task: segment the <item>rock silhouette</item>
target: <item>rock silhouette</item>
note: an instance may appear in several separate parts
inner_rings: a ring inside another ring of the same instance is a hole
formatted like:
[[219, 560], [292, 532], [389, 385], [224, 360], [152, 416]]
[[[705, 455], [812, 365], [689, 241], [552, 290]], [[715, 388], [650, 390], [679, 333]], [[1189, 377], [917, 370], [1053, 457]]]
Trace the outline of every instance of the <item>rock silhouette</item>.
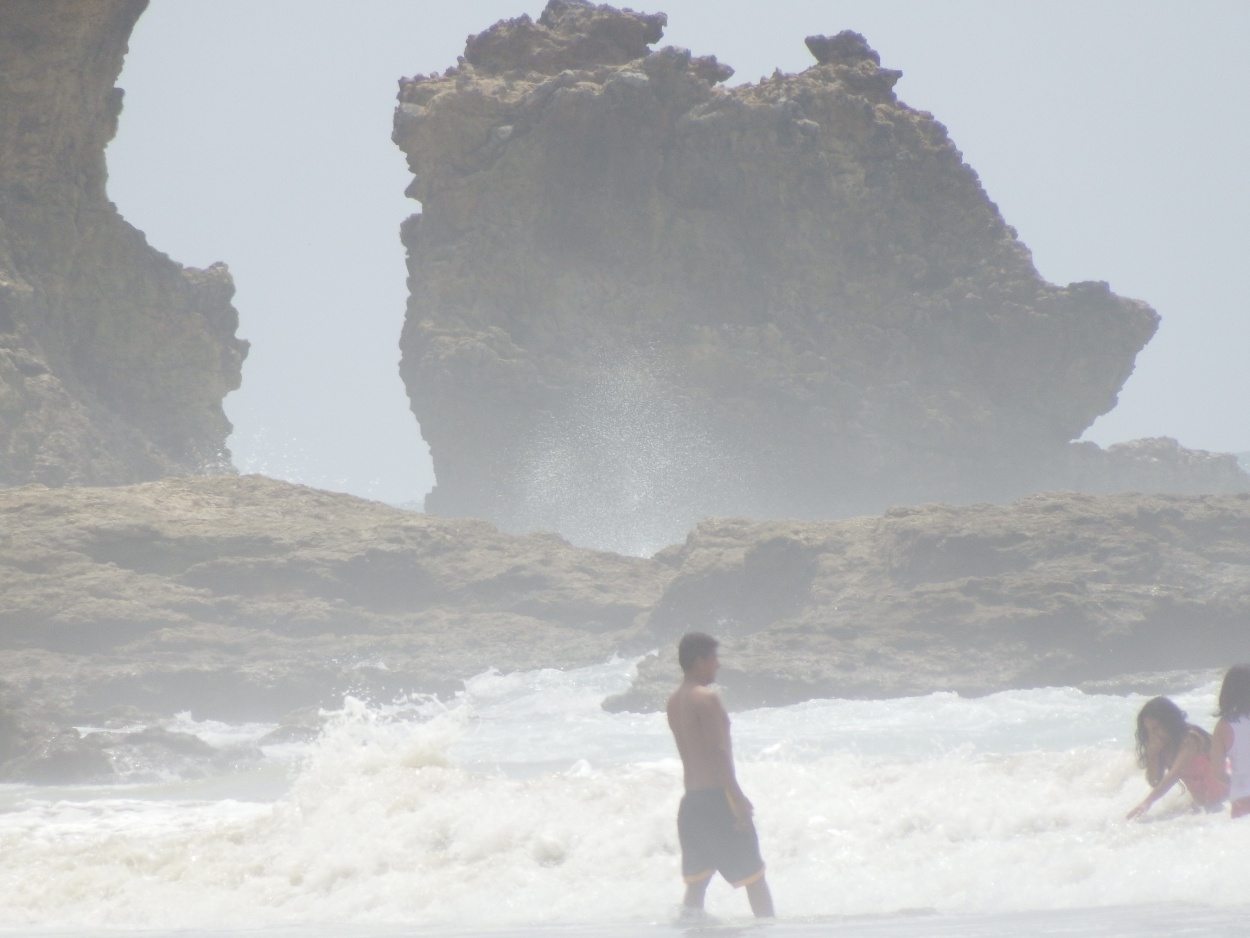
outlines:
[[[1072, 443], [1115, 399], [1159, 319], [1146, 303], [1115, 296], [1105, 283], [1047, 284], [937, 119], [900, 102], [892, 89], [898, 78], [857, 33], [808, 37], [814, 66], [726, 90], [727, 65], [671, 47], [653, 50], [667, 18], [570, 0], [552, 0], [540, 17], [506, 20], [469, 39], [463, 58], [446, 72], [401, 81], [394, 135], [415, 176], [408, 192], [423, 208], [404, 225], [411, 293], [403, 335], [401, 370], [439, 479], [426, 504], [430, 511], [486, 517], [510, 529], [554, 528], [582, 543], [629, 551], [639, 539], [657, 548], [709, 513], [812, 518], [848, 516], [902, 502], [1001, 500], [1048, 488], [1232, 491], [1250, 487], [1232, 458], [1185, 453], [1168, 441], [1112, 451]], [[603, 387], [624, 388], [605, 407]]]
[[106, 195], [105, 147], [115, 133], [123, 95], [115, 86], [132, 28], [147, 0], [6, 0], [0, 13], [0, 167], [0, 458], [0, 484], [113, 484], [230, 467], [225, 441], [231, 429], [220, 404], [225, 394], [239, 386], [247, 343], [236, 339], [237, 315], [231, 304], [234, 287], [225, 265], [186, 269], [148, 245], [143, 234], [124, 221]]

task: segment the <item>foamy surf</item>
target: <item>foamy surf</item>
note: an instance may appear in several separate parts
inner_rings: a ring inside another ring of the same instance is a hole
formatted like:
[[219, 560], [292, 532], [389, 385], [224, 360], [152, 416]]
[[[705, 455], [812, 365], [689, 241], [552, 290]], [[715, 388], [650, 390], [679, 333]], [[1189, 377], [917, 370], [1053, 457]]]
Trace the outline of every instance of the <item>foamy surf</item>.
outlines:
[[[98, 934], [103, 929], [278, 935], [500, 934], [561, 933], [643, 934], [671, 928], [681, 891], [674, 820], [681, 775], [661, 714], [605, 714], [598, 702], [629, 682], [634, 663], [618, 661], [582, 670], [479, 675], [451, 705], [420, 699], [379, 706], [348, 699], [317, 741], [243, 777], [88, 790], [10, 789], [0, 823], [0, 929], [10, 933]], [[1221, 816], [1188, 814], [1180, 792], [1156, 806], [1145, 824], [1122, 820], [1146, 789], [1130, 751], [1132, 720], [1143, 699], [1054, 688], [968, 700], [945, 694], [891, 701], [821, 701], [734, 714], [742, 783], [754, 801], [772, 889], [785, 919], [770, 934], [947, 934], [1174, 934], [1164, 924], [1204, 924], [1192, 934], [1216, 934], [1244, 919], [1244, 863], [1250, 830]], [[709, 891], [708, 912], [736, 927], [746, 924], [745, 898], [719, 883]], [[1213, 685], [1176, 698], [1201, 723], [1214, 708]], [[238, 742], [269, 729], [208, 726], [203, 731]]]

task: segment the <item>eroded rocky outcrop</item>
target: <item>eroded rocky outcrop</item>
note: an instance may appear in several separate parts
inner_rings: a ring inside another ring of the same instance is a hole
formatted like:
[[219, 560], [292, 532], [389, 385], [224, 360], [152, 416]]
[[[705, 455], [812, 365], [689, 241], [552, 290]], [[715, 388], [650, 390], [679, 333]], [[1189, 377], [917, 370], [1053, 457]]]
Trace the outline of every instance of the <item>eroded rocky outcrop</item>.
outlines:
[[402, 691], [451, 692], [463, 679], [493, 667], [509, 670], [598, 663], [612, 654], [648, 648], [641, 625], [671, 572], [651, 561], [571, 547], [555, 535], [506, 536], [484, 521], [439, 518], [256, 476], [215, 476], [102, 488], [25, 486], [0, 490], [0, 669], [10, 687], [9, 699], [26, 701], [36, 714], [77, 714], [77, 724], [105, 725], [112, 713], [133, 724], [146, 716], [192, 710], [197, 718], [272, 719], [302, 707], [338, 704], [346, 692], [386, 701]]
[[899, 76], [854, 32], [808, 38], [816, 65], [727, 90], [728, 66], [672, 47], [651, 51], [667, 19], [573, 0], [552, 0], [538, 20], [507, 20], [470, 39], [462, 59], [445, 73], [402, 80], [393, 136], [416, 175], [408, 192], [423, 208], [403, 226], [412, 290], [402, 340], [402, 375], [434, 461], [438, 484], [426, 502], [430, 511], [484, 516], [513, 529], [554, 528], [581, 542], [631, 550], [679, 538], [696, 518], [714, 512], [773, 517], [836, 517], [929, 500], [1002, 500], [1040, 489], [1234, 491], [1250, 485], [1232, 460], [1157, 447], [1149, 454], [1071, 445], [1096, 417], [1108, 411], [1159, 319], [1145, 303], [1115, 296], [1105, 283], [1046, 284], [938, 120], [899, 101], [892, 89]]
[[[832, 522], [761, 522], [713, 518], [700, 524], [684, 543], [656, 556], [676, 571], [646, 626], [668, 648], [687, 629], [700, 628], [728, 638], [723, 678], [739, 706], [784, 703], [815, 697], [875, 697], [953, 690], [974, 695], [1011, 687], [1101, 684], [1102, 689], [1161, 691], [1168, 681], [1160, 672], [1180, 672], [1182, 686], [1197, 671], [1219, 668], [1246, 657], [1250, 623], [1250, 495], [1182, 496], [1132, 494], [1093, 496], [1064, 493], [1031, 496], [1008, 505], [933, 505], [893, 509], [883, 515]], [[671, 651], [643, 663], [635, 690], [608, 705], [621, 708], [657, 708], [679, 677]]]
[[115, 133], [123, 95], [115, 86], [131, 30], [147, 0], [7, 0], [0, 9], [0, 313], [0, 484], [112, 484], [230, 466], [225, 441], [231, 428], [220, 405], [225, 394], [238, 387], [247, 344], [235, 338], [237, 315], [231, 304], [233, 284], [224, 264], [202, 270], [183, 267], [148, 245], [143, 234], [124, 221], [106, 195], [105, 147]]
[[307, 708], [338, 707], [345, 692], [383, 703], [406, 691], [453, 695], [475, 673], [584, 666], [660, 648], [660, 657], [643, 660], [636, 688], [611, 707], [654, 708], [676, 678], [672, 647], [683, 631], [702, 627], [725, 639], [724, 679], [735, 708], [822, 696], [881, 697], [951, 690], [974, 694], [1010, 688], [1121, 679], [1125, 673], [1212, 669], [1244, 658], [1250, 609], [1250, 495], [1199, 496], [1047, 494], [1000, 506], [927, 505], [842, 521], [705, 520], [683, 543], [646, 559], [576, 548], [552, 534], [508, 535], [481, 520], [441, 518], [256, 476], [217, 476], [102, 488], [23, 486], [0, 491], [0, 778], [90, 780], [184, 757], [204, 769], [248, 755], [199, 751], [189, 741], [152, 730], [145, 735], [83, 734], [74, 727], [160, 727], [174, 714], [189, 710], [196, 719], [278, 720], [296, 712], [284, 731], [300, 738], [317, 730]]

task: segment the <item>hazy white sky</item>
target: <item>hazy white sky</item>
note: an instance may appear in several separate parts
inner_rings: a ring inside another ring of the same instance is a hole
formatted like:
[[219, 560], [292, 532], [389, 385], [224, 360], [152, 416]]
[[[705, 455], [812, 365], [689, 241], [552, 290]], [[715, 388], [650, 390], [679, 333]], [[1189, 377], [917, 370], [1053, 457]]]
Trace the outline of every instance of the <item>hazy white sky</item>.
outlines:
[[[242, 389], [226, 399], [236, 463], [242, 468], [395, 502], [420, 500], [433, 481], [427, 454], [396, 369], [407, 290], [397, 224], [418, 206], [401, 195], [410, 178], [389, 136], [397, 78], [453, 65], [466, 37], [505, 17], [542, 12], [543, 0], [153, 0], [134, 33], [120, 84], [127, 92], [118, 137], [108, 150], [111, 198], [154, 246], [187, 265], [227, 261], [235, 276], [241, 336], [253, 342]], [[1250, 452], [1250, 310], [1245, 281], [1250, 192], [1246, 93], [1250, 90], [1250, 4], [1240, 0], [1102, 0], [847, 0], [632, 0], [627, 5], [670, 14], [665, 42], [716, 55], [738, 70], [731, 84], [811, 65], [803, 37], [851, 28], [864, 33], [887, 67], [902, 69], [900, 99], [940, 119], [1033, 255], [1041, 275], [1056, 283], [1105, 279], [1117, 293], [1149, 301], [1164, 317], [1160, 332], [1141, 356], [1116, 410], [1096, 423], [1086, 437], [1103, 444], [1144, 436], [1172, 435], [1189, 447]]]

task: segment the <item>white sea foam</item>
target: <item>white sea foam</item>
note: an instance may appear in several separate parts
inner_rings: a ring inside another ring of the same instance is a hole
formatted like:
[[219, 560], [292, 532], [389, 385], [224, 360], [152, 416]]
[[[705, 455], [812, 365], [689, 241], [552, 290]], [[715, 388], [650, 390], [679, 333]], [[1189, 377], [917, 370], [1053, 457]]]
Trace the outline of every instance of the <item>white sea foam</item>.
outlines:
[[[420, 699], [379, 708], [348, 700], [279, 795], [263, 800], [202, 796], [202, 788], [148, 790], [21, 792], [24, 800], [0, 815], [0, 929], [59, 926], [83, 934], [99, 928], [274, 928], [300, 924], [385, 929], [414, 926], [509, 930], [541, 925], [668, 922], [681, 892], [674, 818], [681, 777], [661, 715], [604, 714], [597, 702], [629, 680], [630, 661], [580, 671], [478, 676], [450, 706]], [[734, 715], [743, 784], [755, 801], [762, 844], [779, 909], [788, 917], [827, 920], [927, 908], [940, 915], [1025, 915], [1052, 910], [1187, 903], [1218, 911], [1245, 901], [1243, 864], [1250, 828], [1219, 816], [1189, 814], [1179, 791], [1155, 807], [1147, 823], [1125, 823], [1124, 814], [1146, 791], [1130, 750], [1131, 726], [1142, 698], [1086, 695], [1072, 689], [1048, 689], [968, 700], [945, 694], [895, 701], [819, 701]], [[745, 899], [720, 883], [708, 893], [711, 913], [741, 918]], [[1214, 687], [1177, 698], [1199, 722], [1212, 710]]]

